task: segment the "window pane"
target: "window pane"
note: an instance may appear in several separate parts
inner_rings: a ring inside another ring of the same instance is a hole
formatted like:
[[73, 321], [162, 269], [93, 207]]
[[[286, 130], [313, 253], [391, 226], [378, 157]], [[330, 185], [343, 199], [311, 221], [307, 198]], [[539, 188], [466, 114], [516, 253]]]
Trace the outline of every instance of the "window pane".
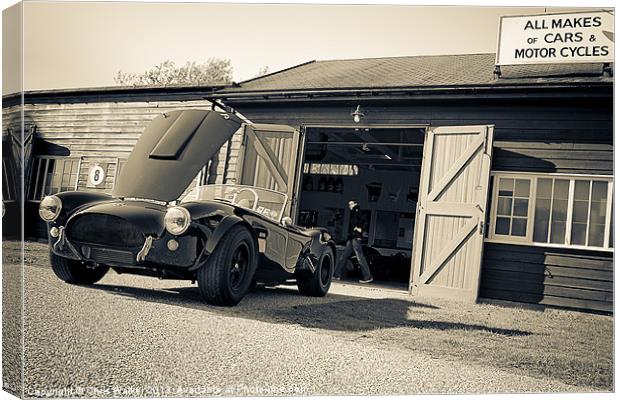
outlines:
[[569, 187], [569, 180], [563, 179], [556, 179], [554, 183], [553, 198], [556, 199], [568, 199]]
[[62, 171], [61, 184], [62, 187], [65, 187], [69, 185], [71, 167], [72, 165], [72, 161], [70, 160], [64, 160], [64, 162], [62, 162], [58, 165], [63, 165], [63, 167], [58, 171]]
[[499, 183], [499, 195], [501, 196], [505, 196], [512, 197], [513, 193], [514, 179], [500, 178]]
[[508, 235], [510, 226], [510, 218], [507, 218], [499, 217], [496, 219], [495, 234], [505, 235]]
[[587, 224], [577, 223], [573, 223], [571, 233], [571, 244], [580, 245], [585, 245], [586, 231]]
[[595, 181], [592, 184], [592, 200], [590, 204], [590, 209], [588, 233], [588, 245], [591, 246], [603, 247], [604, 241], [606, 217], [607, 213], [607, 182]]
[[512, 198], [500, 197], [498, 199], [497, 214], [500, 215], [504, 215], [509, 216], [511, 215], [512, 203]]
[[[548, 238], [550, 210], [551, 201], [547, 199], [536, 199], [536, 206], [534, 226], [534, 241], [546, 243]], [[539, 181], [539, 188], [540, 186], [540, 179]]]
[[514, 202], [514, 208], [513, 215], [516, 216], [520, 216], [527, 217], [528, 213], [528, 205], [529, 201], [526, 199], [521, 199], [517, 198]]
[[[567, 210], [568, 200], [558, 199], [554, 199], [552, 205], [553, 209], [552, 213], [551, 234], [551, 243], [561, 244], [565, 243], [566, 224], [567, 216], [566, 214]], [[554, 196], [556, 191], [554, 189]]]
[[57, 160], [52, 159], [48, 159], [47, 162], [46, 178], [45, 183], [44, 189], [41, 197], [54, 193], [53, 190], [54, 188], [53, 183], [54, 179], [55, 161]]
[[588, 233], [588, 245], [591, 246], [603, 247], [605, 230], [605, 225], [590, 225]]
[[529, 197], [530, 187], [530, 181], [525, 179], [517, 179], [515, 185], [515, 196], [518, 197]]
[[30, 199], [34, 200], [38, 199], [39, 192], [39, 188], [41, 187], [42, 178], [41, 165], [44, 160], [40, 159], [35, 159], [32, 170], [30, 181]]
[[550, 242], [556, 244], [565, 244], [565, 231], [566, 225], [565, 221], [560, 222], [558, 221], [552, 221], [551, 228], [551, 238]]
[[584, 181], [577, 180], [575, 181], [574, 196], [575, 200], [583, 200], [588, 201], [590, 196], [590, 181]]
[[589, 222], [590, 224], [605, 225], [606, 220], [607, 202], [605, 201], [592, 201], [590, 208], [590, 217]]
[[588, 201], [579, 201], [575, 200], [573, 208], [573, 217], [572, 219], [573, 223], [587, 223], [588, 215]]
[[539, 178], [537, 182], [536, 195], [537, 199], [551, 199], [552, 185], [552, 179], [545, 179]]
[[513, 218], [512, 223], [511, 235], [524, 237], [526, 234], [527, 219], [525, 218]]
[[594, 201], [606, 201], [607, 199], [607, 186], [608, 186], [607, 182], [603, 181], [593, 181], [592, 184], [592, 196], [591, 200]]
[[614, 246], [613, 240], [614, 234], [614, 205], [613, 198], [612, 196], [611, 213], [611, 219], [610, 228], [609, 241], [608, 246], [611, 248], [615, 247]]

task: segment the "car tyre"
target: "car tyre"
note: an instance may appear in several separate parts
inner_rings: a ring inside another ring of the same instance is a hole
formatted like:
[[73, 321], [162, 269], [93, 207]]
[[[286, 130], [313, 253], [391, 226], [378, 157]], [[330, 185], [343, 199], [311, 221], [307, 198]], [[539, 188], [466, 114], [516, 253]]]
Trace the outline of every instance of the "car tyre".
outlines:
[[204, 264], [198, 271], [197, 280], [201, 294], [207, 303], [219, 306], [234, 306], [240, 302], [250, 289], [258, 264], [258, 253], [256, 241], [250, 231], [245, 226], [235, 225], [224, 236], [217, 247]]
[[100, 265], [93, 267], [88, 266], [79, 261], [62, 257], [50, 252], [50, 260], [53, 271], [55, 275], [66, 283], [75, 284], [94, 284], [103, 278], [108, 271], [110, 267]]
[[296, 278], [299, 291], [302, 295], [316, 297], [324, 297], [328, 292], [330, 287], [335, 266], [335, 259], [333, 251], [330, 247], [326, 247], [320, 257], [315, 270], [311, 275], [308, 271], [298, 272]]

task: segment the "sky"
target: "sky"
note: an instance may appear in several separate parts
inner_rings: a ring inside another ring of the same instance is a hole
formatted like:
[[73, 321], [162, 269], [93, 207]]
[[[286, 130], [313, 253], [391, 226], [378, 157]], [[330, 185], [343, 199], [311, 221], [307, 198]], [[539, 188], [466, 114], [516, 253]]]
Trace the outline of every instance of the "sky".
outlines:
[[[236, 83], [256, 76], [261, 68], [267, 66], [271, 72], [312, 60], [421, 55], [455, 54], [495, 52], [499, 16], [544, 13], [544, 8], [472, 7], [440, 6], [430, 7], [401, 5], [233, 4], [197, 3], [41, 2], [24, 2], [24, 89], [28, 90], [107, 86], [115, 84], [113, 78], [118, 71], [141, 72], [167, 59], [181, 65], [188, 61], [204, 62], [211, 57], [230, 59], [233, 67], [233, 78]], [[4, 94], [16, 91], [17, 87], [7, 84], [3, 88]]]

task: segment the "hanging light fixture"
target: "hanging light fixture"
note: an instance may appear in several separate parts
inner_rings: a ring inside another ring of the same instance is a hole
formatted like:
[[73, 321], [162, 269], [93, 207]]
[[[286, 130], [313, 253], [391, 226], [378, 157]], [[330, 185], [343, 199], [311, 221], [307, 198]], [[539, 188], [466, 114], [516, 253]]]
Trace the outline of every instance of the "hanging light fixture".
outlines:
[[365, 113], [362, 111], [361, 106], [362, 105], [357, 105], [357, 107], [351, 114], [355, 123], [359, 123], [365, 116]]

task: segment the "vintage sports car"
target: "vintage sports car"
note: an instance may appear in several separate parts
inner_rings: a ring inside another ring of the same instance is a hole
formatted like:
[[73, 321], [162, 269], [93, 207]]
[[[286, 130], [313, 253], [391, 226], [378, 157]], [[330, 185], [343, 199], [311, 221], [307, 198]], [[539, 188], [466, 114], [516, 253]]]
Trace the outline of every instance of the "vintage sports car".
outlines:
[[334, 267], [335, 245], [327, 231], [319, 228], [308, 229], [292, 225], [290, 218], [283, 215], [288, 198], [285, 194], [261, 188], [241, 185], [208, 185], [195, 187], [182, 200], [177, 201], [199, 171], [241, 125], [241, 120], [234, 115], [202, 110], [181, 110], [167, 113], [154, 119], [144, 131], [127, 161], [111, 195], [85, 191], [62, 192], [42, 199], [38, 212], [48, 225], [51, 266], [56, 275], [65, 282], [77, 284], [92, 284], [101, 279], [110, 268], [117, 272], [196, 281], [205, 300], [214, 305], [236, 305], [255, 282], [273, 284], [295, 279], [300, 292], [305, 295], [324, 296], [329, 290]]

